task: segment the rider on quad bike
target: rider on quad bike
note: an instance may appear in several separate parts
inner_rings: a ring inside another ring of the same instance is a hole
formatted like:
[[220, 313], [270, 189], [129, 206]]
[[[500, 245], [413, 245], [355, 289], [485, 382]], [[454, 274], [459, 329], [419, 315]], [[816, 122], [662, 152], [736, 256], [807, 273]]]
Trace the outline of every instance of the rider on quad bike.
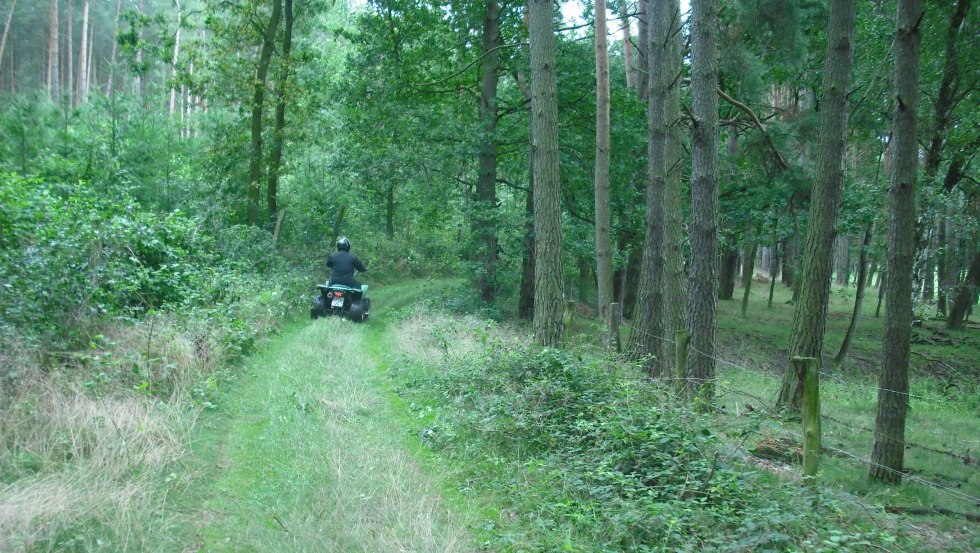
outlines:
[[370, 299], [366, 298], [367, 286], [355, 280], [356, 272], [366, 272], [366, 268], [359, 258], [350, 252], [350, 241], [344, 236], [337, 241], [337, 251], [330, 255], [326, 265], [331, 269], [331, 277], [327, 285], [318, 285], [319, 294], [314, 297], [311, 318], [315, 320], [319, 317], [330, 315], [340, 316], [356, 322], [365, 322], [370, 314]]
[[361, 284], [354, 278], [357, 272], [365, 273], [367, 270], [359, 258], [350, 252], [351, 246], [350, 242], [347, 237], [340, 237], [337, 242], [337, 252], [332, 253], [329, 257], [326, 263], [327, 267], [331, 269], [331, 277], [329, 281], [330, 284], [341, 284], [354, 288], [361, 289]]

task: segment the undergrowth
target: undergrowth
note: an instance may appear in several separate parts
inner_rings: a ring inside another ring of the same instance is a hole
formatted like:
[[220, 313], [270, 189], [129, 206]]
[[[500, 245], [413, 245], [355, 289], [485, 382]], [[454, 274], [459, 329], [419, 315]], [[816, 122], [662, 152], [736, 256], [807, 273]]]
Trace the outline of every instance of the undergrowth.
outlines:
[[644, 379], [631, 367], [586, 351], [575, 353], [535, 347], [495, 323], [471, 317], [441, 315], [406, 319], [396, 331], [403, 356], [390, 372], [397, 390], [414, 413], [419, 437], [437, 454], [456, 466], [468, 467], [458, 483], [459, 491], [474, 498], [490, 498], [497, 513], [481, 528], [486, 549], [496, 551], [854, 551], [885, 546], [901, 538], [876, 527], [836, 497], [806, 486], [774, 480], [729, 455], [705, 418], [668, 400], [667, 391]]

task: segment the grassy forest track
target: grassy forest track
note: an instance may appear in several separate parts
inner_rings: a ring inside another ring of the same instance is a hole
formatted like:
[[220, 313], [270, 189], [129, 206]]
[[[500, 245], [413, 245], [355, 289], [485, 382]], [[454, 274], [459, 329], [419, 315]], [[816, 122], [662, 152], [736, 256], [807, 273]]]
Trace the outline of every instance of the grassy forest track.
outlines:
[[399, 423], [400, 414], [391, 404], [383, 371], [387, 351], [385, 313], [412, 300], [418, 285], [394, 286], [375, 296], [375, 312], [370, 322], [362, 325], [331, 318], [295, 324], [247, 364], [245, 376], [228, 391], [217, 414], [202, 417], [195, 458], [203, 472], [190, 496], [179, 502], [187, 518], [178, 538], [185, 551], [469, 551], [473, 542], [464, 523], [439, 496], [439, 482], [420, 465], [413, 453], [413, 439]]

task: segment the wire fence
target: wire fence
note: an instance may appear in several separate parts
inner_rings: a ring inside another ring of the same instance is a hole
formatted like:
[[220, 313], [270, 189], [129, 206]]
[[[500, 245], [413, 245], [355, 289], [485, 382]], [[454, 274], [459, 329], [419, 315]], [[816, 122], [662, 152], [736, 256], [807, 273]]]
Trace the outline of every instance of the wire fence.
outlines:
[[[820, 448], [836, 455], [893, 473], [910, 482], [927, 487], [938, 493], [975, 506], [980, 506], [980, 497], [905, 471], [899, 471], [878, 463], [867, 457], [841, 448], [822, 443]], [[753, 399], [758, 402], [760, 407], [751, 409], [772, 420], [779, 420], [774, 403], [756, 394], [727, 385], [718, 378], [707, 380], [699, 378], [666, 377], [659, 379], [665, 381], [690, 381], [700, 383], [709, 382], [715, 389], [718, 398], [728, 394], [736, 394]], [[877, 435], [875, 439], [889, 439], [901, 443], [905, 446], [957, 459], [973, 471], [977, 470], [977, 460], [969, 455], [969, 446], [963, 454], [934, 447]], [[722, 365], [759, 377], [771, 380], [775, 375], [701, 351], [694, 347], [688, 346], [689, 351], [706, 357]], [[913, 399], [951, 406], [958, 405], [945, 398], [931, 397], [879, 387], [870, 387], [874, 391], [904, 395]], [[850, 423], [828, 415], [821, 414], [821, 421], [829, 421], [848, 429], [875, 434], [874, 429], [861, 425]], [[621, 324], [633, 332], [677, 346], [678, 342], [672, 338], [651, 334], [625, 322]], [[803, 442], [803, 435], [780, 424], [780, 430]], [[842, 385], [850, 385], [844, 379], [822, 371], [820, 376], [829, 378]], [[972, 446], [975, 442], [971, 440], [963, 440], [957, 444]], [[680, 401], [687, 399], [668, 390], [671, 396]]]

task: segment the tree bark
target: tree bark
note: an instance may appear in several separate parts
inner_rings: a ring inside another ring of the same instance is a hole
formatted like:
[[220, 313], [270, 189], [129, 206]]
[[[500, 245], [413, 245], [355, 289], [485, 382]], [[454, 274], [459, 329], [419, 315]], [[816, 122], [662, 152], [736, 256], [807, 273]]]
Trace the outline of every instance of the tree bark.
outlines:
[[[182, 20], [182, 8], [179, 0], [173, 0], [177, 10], [176, 21], [177, 25], [175, 35], [174, 47], [171, 62], [172, 67], [170, 88], [169, 111], [170, 116], [173, 116], [176, 108], [177, 88], [176, 84], [177, 74], [177, 65], [179, 56], [181, 40]], [[275, 211], [271, 211], [272, 216], [275, 216]]]
[[88, 58], [88, 29], [90, 0], [84, 0], [82, 26], [81, 30], [82, 32], [79, 50], [78, 70], [76, 98], [76, 105], [87, 103], [87, 95], [88, 85], [87, 80]]
[[631, 32], [631, 24], [629, 14], [629, 8], [627, 0], [618, 0], [619, 12], [622, 19], [622, 35], [626, 73], [626, 84], [628, 89], [633, 89], [636, 85], [636, 71]]
[[386, 236], [388, 240], [393, 240], [394, 236], [394, 214], [395, 208], [394, 195], [395, 185], [393, 180], [390, 180], [386, 192]]
[[642, 100], [648, 99], [649, 85], [649, 80], [648, 69], [649, 63], [647, 56], [649, 30], [648, 26], [650, 9], [650, 4], [657, 0], [638, 0], [638, 38], [636, 46], [636, 89], [638, 97]]
[[908, 376], [912, 310], [912, 273], [915, 249], [915, 184], [919, 157], [917, 140], [918, 72], [921, 34], [919, 28], [923, 13], [920, 0], [898, 0], [895, 42], [894, 113], [892, 136], [893, 151], [891, 181], [889, 189], [888, 270], [886, 282], [888, 301], [885, 314], [882, 361], [879, 383], [874, 445], [868, 474], [872, 479], [890, 483], [900, 483], [903, 471], [905, 442], [904, 438], [908, 399]]
[[613, 301], [612, 250], [610, 201], [610, 83], [605, 0], [595, 0], [595, 37], [597, 107], [596, 114], [595, 203], [595, 232], [597, 295], [597, 313], [604, 328], [608, 327], [610, 305]]
[[718, 286], [718, 298], [721, 300], [729, 300], [733, 299], [734, 290], [739, 257], [739, 253], [734, 241], [734, 235], [728, 235], [722, 250], [722, 255]]
[[648, 35], [642, 38], [646, 46], [649, 89], [647, 106], [648, 122], [648, 153], [646, 203], [646, 229], [642, 260], [637, 308], [639, 331], [631, 336], [631, 349], [635, 355], [642, 357], [648, 374], [658, 376], [669, 370], [674, 355], [666, 340], [673, 333], [668, 320], [667, 245], [667, 188], [672, 159], [672, 144], [671, 125], [674, 114], [669, 113], [669, 101], [674, 81], [672, 58], [674, 54], [672, 35], [676, 9], [672, 2], [648, 2], [646, 18]]
[[974, 253], [973, 259], [965, 279], [959, 286], [949, 312], [949, 316], [947, 320], [947, 327], [951, 329], [959, 329], [964, 327], [967, 313], [972, 305], [976, 303], [977, 294], [977, 290], [980, 285], [980, 249]]
[[856, 289], [855, 300], [851, 319], [844, 338], [838, 352], [835, 357], [833, 363], [838, 368], [843, 362], [846, 359], [861, 312], [866, 289], [866, 284], [868, 276], [868, 252], [873, 234], [874, 226], [873, 221], [867, 224], [864, 235], [859, 256]]
[[479, 102], [479, 116], [481, 127], [479, 150], [479, 170], [477, 186], [476, 229], [479, 236], [483, 266], [478, 278], [478, 285], [482, 299], [487, 302], [495, 301], [498, 290], [497, 271], [498, 251], [496, 179], [497, 175], [497, 92], [500, 74], [499, 48], [503, 43], [499, 28], [500, 10], [495, 0], [486, 0], [483, 24], [481, 74], [481, 92]]
[[[534, 309], [535, 257], [534, 218], [534, 187], [533, 170], [529, 170], [529, 184], [525, 199], [525, 210], [524, 247], [522, 263], [522, 273], [518, 306], [519, 317], [528, 320], [533, 320]], [[529, 153], [529, 165], [533, 157], [533, 153]]]
[[[850, 86], [854, 44], [856, 0], [831, 0], [828, 27], [827, 54], [824, 69], [820, 115], [819, 146], [816, 181], [811, 197], [809, 224], [803, 255], [800, 279], [799, 299], [794, 303], [794, 318], [790, 352], [790, 357], [815, 357], [822, 365], [822, 352], [826, 323], [832, 265], [832, 250], [844, 180], [842, 164], [847, 123], [847, 96]], [[803, 393], [795, 374], [787, 362], [787, 369], [777, 401], [777, 407], [798, 413]]]
[[67, 57], [64, 84], [64, 91], [66, 107], [74, 107], [75, 103], [74, 88], [74, 75], [73, 52], [74, 48], [73, 37], [73, 0], [68, 0], [67, 11], [67, 28], [66, 37], [67, 43], [65, 49]]
[[266, 88], [266, 79], [273, 50], [275, 37], [281, 15], [282, 4], [281, 0], [272, 0], [272, 11], [264, 37], [254, 83], [251, 120], [251, 140], [247, 216], [247, 224], [254, 226], [258, 224], [263, 155], [262, 124], [263, 105]]
[[291, 52], [293, 24], [293, 0], [284, 0], [284, 32], [282, 44], [281, 60], [276, 88], [277, 96], [277, 101], [274, 132], [271, 147], [266, 197], [267, 203], [267, 210], [270, 217], [274, 217], [278, 210], [277, 198], [278, 194], [278, 186], [284, 140], [285, 119], [287, 103], [290, 93], [290, 79], [292, 70]]
[[[107, 80], [105, 92], [107, 97], [115, 93], [115, 75], [117, 56], [117, 52], [119, 28], [119, 24], [122, 0], [117, 0], [115, 16], [115, 20], [109, 64], [109, 74]], [[55, 3], [57, 0], [53, 0]]]
[[52, 100], [58, 99], [59, 77], [59, 17], [58, 0], [51, 0], [49, 12], [49, 34], [48, 57], [46, 85]]
[[[668, 127], [667, 173], [665, 201], [666, 216], [664, 241], [665, 261], [664, 287], [665, 293], [665, 324], [668, 338], [686, 329], [686, 300], [687, 282], [686, 278], [685, 227], [683, 201], [685, 190], [682, 173], [685, 167], [680, 100], [680, 88], [684, 45], [682, 41], [680, 5], [679, 0], [666, 0], [670, 17], [670, 29], [665, 69], [669, 85], [666, 96], [665, 117]], [[675, 343], [667, 343], [665, 353], [666, 359], [676, 359]]]
[[[13, 0], [8, 13], [7, 16], [2, 35], [0, 35], [0, 65], [2, 65], [3, 56], [5, 49], [5, 47], [11, 26], [13, 13], [16, 7], [16, 0]], [[14, 80], [14, 76], [12, 71], [11, 78], [11, 84]], [[11, 63], [11, 68], [13, 68], [13, 63]]]
[[718, 260], [717, 256], [719, 196], [718, 157], [718, 64], [716, 48], [718, 28], [716, 1], [712, 0], [693, 0], [691, 20], [691, 60], [692, 120], [691, 219], [690, 232], [691, 258], [689, 272], [689, 293], [687, 303], [688, 329], [691, 335], [691, 347], [696, 353], [688, 358], [687, 369], [689, 393], [707, 403], [713, 399], [715, 368], [714, 352], [716, 327]]
[[741, 306], [741, 315], [743, 318], [747, 316], [748, 301], [749, 299], [754, 275], [755, 259], [758, 246], [758, 242], [753, 240], [750, 245], [746, 245], [745, 254], [743, 261], [742, 281], [743, 289], [743, 296]]
[[531, 122], [535, 190], [534, 195], [534, 223], [536, 243], [535, 307], [533, 324], [536, 341], [542, 346], [558, 347], [564, 335], [563, 308], [563, 283], [564, 279], [562, 258], [563, 246], [561, 216], [557, 121], [556, 47], [553, 19], [553, 3], [549, 0], [530, 0], [529, 18], [530, 24], [529, 40], [530, 44], [532, 77]]

